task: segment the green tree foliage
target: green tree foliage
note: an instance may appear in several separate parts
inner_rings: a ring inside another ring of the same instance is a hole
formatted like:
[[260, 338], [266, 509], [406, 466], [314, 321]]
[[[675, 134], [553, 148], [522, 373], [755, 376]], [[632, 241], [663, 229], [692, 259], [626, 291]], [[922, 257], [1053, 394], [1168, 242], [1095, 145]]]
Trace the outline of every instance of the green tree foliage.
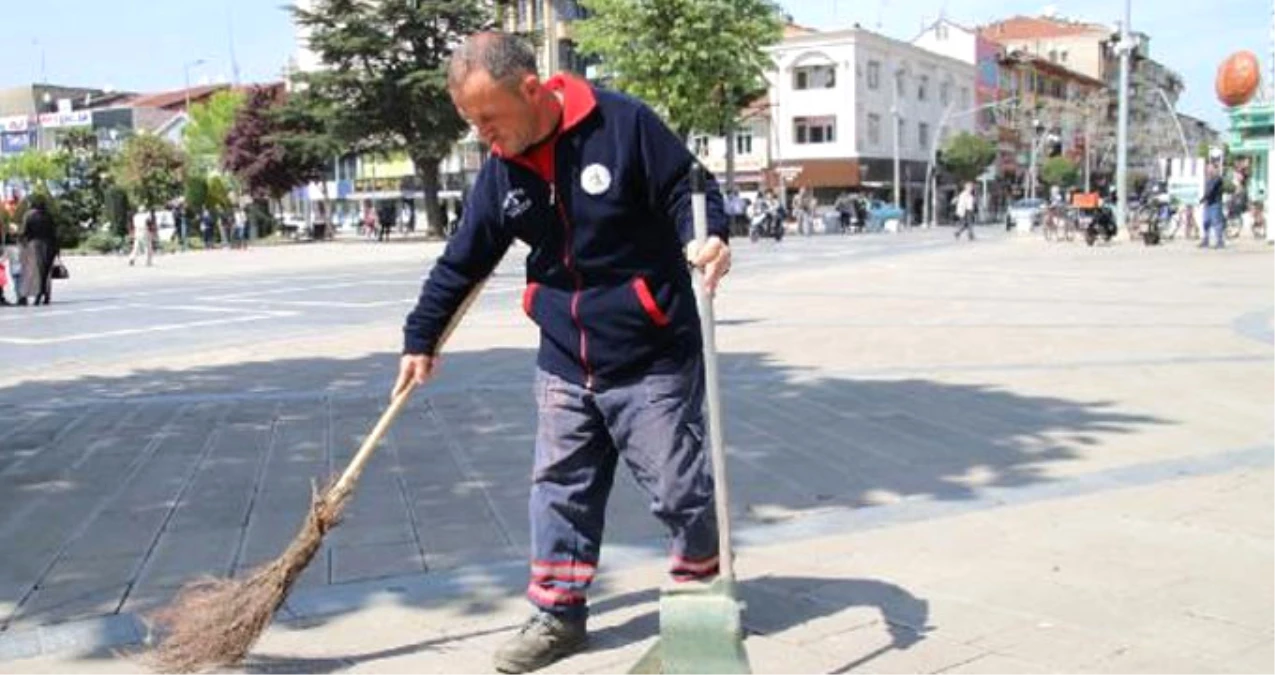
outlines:
[[69, 221], [87, 229], [93, 229], [105, 220], [106, 192], [112, 186], [111, 168], [113, 156], [99, 147], [98, 137], [91, 129], [77, 128], [69, 131], [59, 139], [61, 158], [59, 162], [65, 173], [60, 179], [62, 190], [62, 207]]
[[149, 210], [152, 214], [183, 193], [185, 158], [181, 150], [164, 139], [150, 134], [142, 134], [128, 138], [115, 166], [115, 176], [118, 183], [127, 190], [135, 206]]
[[957, 182], [965, 182], [975, 180], [997, 157], [997, 146], [989, 140], [978, 135], [966, 132], [962, 132], [951, 137], [943, 149], [942, 166]]
[[1063, 156], [1056, 156], [1048, 159], [1041, 165], [1040, 172], [1041, 181], [1049, 186], [1069, 187], [1075, 184], [1080, 174], [1080, 170], [1077, 163]]
[[50, 188], [50, 184], [63, 176], [65, 171], [59, 154], [46, 152], [35, 149], [30, 149], [0, 161], [0, 180], [17, 180], [46, 191]]
[[189, 121], [183, 130], [183, 146], [193, 170], [200, 173], [205, 173], [221, 165], [227, 134], [233, 125], [238, 111], [244, 103], [245, 97], [242, 92], [227, 90], [215, 92], [206, 102], [193, 104], [189, 112]]
[[762, 50], [781, 39], [782, 17], [776, 4], [768, 0], [581, 0], [592, 16], [573, 25], [573, 35], [583, 52], [599, 56], [613, 86], [644, 100], [664, 115], [672, 128], [684, 138], [695, 131], [716, 133], [731, 126], [740, 108], [765, 89], [764, 72], [773, 67], [771, 57]]
[[406, 152], [413, 163], [423, 191], [429, 231], [438, 236], [444, 219], [437, 196], [440, 185], [438, 166], [467, 128], [453, 107], [446, 88], [446, 68], [453, 46], [467, 35], [493, 26], [493, 3], [482, 0], [317, 0], [309, 11], [294, 5], [292, 11], [297, 25], [310, 32], [309, 45], [326, 67], [297, 77], [306, 93], [304, 100], [315, 105], [314, 117], [328, 119], [334, 137], [356, 150], [383, 153]]

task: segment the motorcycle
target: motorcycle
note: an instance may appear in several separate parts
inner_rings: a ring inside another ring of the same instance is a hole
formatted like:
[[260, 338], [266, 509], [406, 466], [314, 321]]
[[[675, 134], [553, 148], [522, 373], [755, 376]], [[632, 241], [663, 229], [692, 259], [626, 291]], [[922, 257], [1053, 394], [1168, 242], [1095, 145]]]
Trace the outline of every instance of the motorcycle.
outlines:
[[763, 236], [772, 238], [777, 242], [782, 240], [784, 233], [784, 228], [780, 212], [776, 210], [767, 210], [752, 217], [749, 230], [749, 237], [751, 242], [755, 242]]
[[1117, 232], [1117, 228], [1113, 209], [1108, 201], [1103, 200], [1089, 219], [1085, 228], [1085, 240], [1088, 246], [1092, 246], [1100, 239], [1104, 242], [1110, 242]]

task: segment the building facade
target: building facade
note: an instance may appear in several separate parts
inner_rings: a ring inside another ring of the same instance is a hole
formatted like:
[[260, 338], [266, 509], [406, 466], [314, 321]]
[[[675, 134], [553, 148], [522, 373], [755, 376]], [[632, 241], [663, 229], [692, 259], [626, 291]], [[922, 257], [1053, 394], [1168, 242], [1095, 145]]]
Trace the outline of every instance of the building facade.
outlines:
[[974, 64], [856, 27], [846, 30], [791, 35], [768, 50], [775, 66], [768, 75], [772, 127], [771, 159], [788, 188], [808, 188], [825, 204], [844, 191], [867, 193], [892, 202], [897, 191], [899, 203], [916, 218], [920, 217], [927, 171], [933, 151], [952, 133], [976, 130], [972, 116], [959, 116], [944, 122], [945, 109], [965, 110], [975, 106], [976, 73]]

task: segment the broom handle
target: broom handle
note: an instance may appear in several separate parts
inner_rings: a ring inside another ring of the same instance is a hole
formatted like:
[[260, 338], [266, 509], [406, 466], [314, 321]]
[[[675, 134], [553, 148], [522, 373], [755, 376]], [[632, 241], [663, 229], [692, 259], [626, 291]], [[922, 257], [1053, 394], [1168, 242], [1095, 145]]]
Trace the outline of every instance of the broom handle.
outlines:
[[[734, 577], [729, 510], [729, 487], [726, 470], [726, 457], [722, 426], [717, 357], [715, 343], [715, 322], [712, 301], [704, 282], [702, 270], [693, 274], [695, 295], [700, 315], [708, 417], [708, 434], [715, 491], [715, 513], [717, 521], [719, 541], [719, 573], [728, 585], [734, 582]], [[696, 162], [691, 169], [692, 213], [695, 239], [702, 245], [708, 240], [704, 169]]]
[[[416, 387], [415, 381], [410, 381], [398, 395], [394, 397], [337, 482], [330, 490], [328, 494], [339, 495], [349, 491], [359, 477], [381, 439], [406, 403]], [[475, 285], [449, 320], [436, 344], [433, 356], [437, 357], [444, 345], [479, 295], [487, 280], [486, 277]]]

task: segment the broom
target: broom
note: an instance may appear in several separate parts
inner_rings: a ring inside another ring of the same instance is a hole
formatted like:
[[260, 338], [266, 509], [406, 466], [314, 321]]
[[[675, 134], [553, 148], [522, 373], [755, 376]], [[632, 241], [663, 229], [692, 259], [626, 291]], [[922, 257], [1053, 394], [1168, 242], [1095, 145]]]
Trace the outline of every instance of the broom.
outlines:
[[[325, 534], [338, 524], [344, 507], [375, 448], [414, 390], [415, 385], [410, 382], [391, 402], [338, 480], [321, 492], [316, 491], [303, 527], [281, 556], [241, 580], [205, 579], [189, 584], [179, 592], [172, 604], [156, 613], [153, 617], [162, 630], [162, 639], [144, 660], [162, 672], [194, 672], [214, 667], [233, 665], [245, 656], [269, 624], [273, 615], [321, 545]], [[472, 289], [445, 328], [435, 349], [436, 355], [481, 291], [485, 278]]]

